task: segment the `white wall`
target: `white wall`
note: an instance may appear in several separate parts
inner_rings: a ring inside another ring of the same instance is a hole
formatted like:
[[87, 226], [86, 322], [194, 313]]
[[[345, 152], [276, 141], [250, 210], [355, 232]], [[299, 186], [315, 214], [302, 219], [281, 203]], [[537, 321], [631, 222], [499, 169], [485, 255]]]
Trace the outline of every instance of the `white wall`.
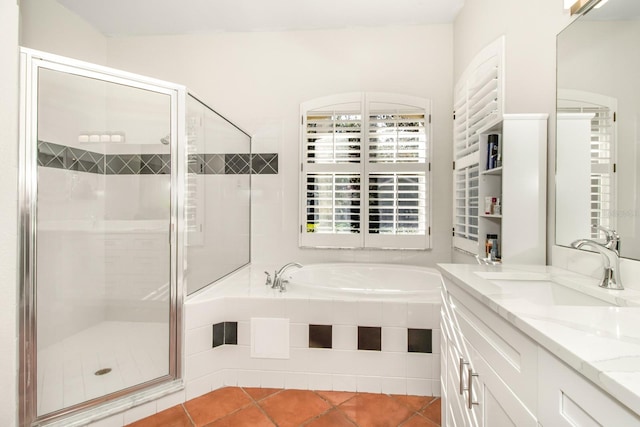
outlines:
[[11, 426], [17, 423], [17, 300], [18, 287], [16, 277], [17, 251], [17, 209], [18, 109], [18, 31], [19, 13], [16, 0], [0, 0], [0, 68], [0, 92], [3, 100], [0, 104], [0, 158], [4, 159], [5, 164], [0, 182], [0, 221], [3, 225], [0, 229], [0, 349], [0, 383], [2, 387], [0, 402], [0, 425]]
[[[565, 11], [562, 0], [465, 0], [465, 5], [454, 22], [454, 81], [455, 83], [477, 52], [501, 35], [506, 35], [506, 46], [505, 113], [549, 113], [548, 140], [548, 166], [547, 236], [548, 260], [551, 255], [550, 248], [554, 241], [555, 227], [554, 213], [555, 207], [554, 167], [555, 163], [555, 80], [556, 58], [556, 36], [570, 21], [569, 13]], [[469, 261], [455, 253], [453, 258], [458, 261]]]
[[20, 25], [20, 42], [21, 46], [82, 60], [103, 65], [106, 63], [106, 48], [107, 38], [81, 18], [53, 0], [20, 0], [20, 7], [21, 20]]
[[[254, 152], [276, 152], [280, 154], [279, 174], [255, 176], [253, 180], [252, 227], [252, 262], [282, 264], [293, 259], [311, 263], [326, 260], [385, 261], [429, 265], [450, 260], [451, 183], [452, 39], [452, 25], [426, 26], [293, 32], [251, 33], [225, 33], [210, 35], [111, 38], [108, 43], [108, 65], [134, 72], [184, 84], [200, 98], [252, 135]], [[352, 91], [396, 92], [430, 98], [433, 102], [433, 251], [415, 252], [312, 250], [298, 248], [298, 193], [299, 103], [316, 97]]]

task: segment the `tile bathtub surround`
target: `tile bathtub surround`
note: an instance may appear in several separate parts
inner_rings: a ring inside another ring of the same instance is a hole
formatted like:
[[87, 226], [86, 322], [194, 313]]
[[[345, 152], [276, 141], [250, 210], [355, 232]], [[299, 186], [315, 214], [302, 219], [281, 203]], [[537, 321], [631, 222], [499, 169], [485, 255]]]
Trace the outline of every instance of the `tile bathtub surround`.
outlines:
[[[90, 173], [113, 175], [161, 175], [170, 174], [171, 158], [170, 154], [104, 154], [43, 141], [38, 141], [38, 166], [78, 171]], [[189, 173], [210, 175], [215, 174], [254, 174], [261, 175], [278, 173], [278, 153], [256, 153], [252, 154], [244, 153], [216, 154], [192, 154], [188, 156], [187, 165]]]
[[[440, 396], [440, 361], [439, 296], [410, 302], [378, 300], [364, 306], [359, 300], [314, 298], [293, 288], [282, 294], [264, 287], [264, 270], [271, 271], [274, 266], [249, 266], [222, 280], [217, 286], [185, 302], [186, 351], [185, 370], [185, 399], [191, 399], [225, 386], [281, 388]], [[251, 321], [253, 317], [274, 318], [289, 318], [289, 359], [251, 358]], [[223, 345], [212, 349], [212, 325], [231, 320], [238, 322], [238, 345]], [[432, 353], [408, 352], [408, 329], [432, 329]], [[358, 350], [358, 326], [380, 327], [381, 351]], [[331, 348], [309, 348], [309, 325], [331, 325]], [[380, 323], [368, 323], [377, 319]]]
[[204, 426], [211, 427], [234, 426], [271, 427], [317, 427], [399, 426], [419, 426], [432, 427], [441, 425], [441, 404], [439, 398], [424, 396], [402, 396], [382, 394], [301, 390], [287, 390], [267, 388], [250, 388], [226, 387], [170, 408], [129, 425], [133, 427], [169, 426], [178, 427], [195, 427]]

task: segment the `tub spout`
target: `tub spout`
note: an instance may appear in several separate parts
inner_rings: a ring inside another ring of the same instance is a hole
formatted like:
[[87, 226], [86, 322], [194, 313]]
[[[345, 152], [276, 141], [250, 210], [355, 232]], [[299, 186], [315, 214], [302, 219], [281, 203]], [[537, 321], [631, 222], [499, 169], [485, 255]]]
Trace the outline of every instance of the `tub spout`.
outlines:
[[301, 268], [304, 266], [297, 262], [291, 262], [286, 264], [274, 273], [273, 283], [272, 288], [275, 289], [279, 289], [280, 292], [286, 291], [286, 281], [282, 279], [282, 276], [288, 268], [293, 267]]

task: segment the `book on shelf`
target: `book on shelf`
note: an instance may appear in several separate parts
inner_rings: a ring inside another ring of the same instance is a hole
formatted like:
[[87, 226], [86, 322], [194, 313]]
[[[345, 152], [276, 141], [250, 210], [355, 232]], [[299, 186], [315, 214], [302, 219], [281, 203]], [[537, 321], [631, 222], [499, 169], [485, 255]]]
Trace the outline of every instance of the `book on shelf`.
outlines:
[[494, 169], [500, 166], [502, 162], [501, 157], [501, 150], [499, 138], [499, 134], [490, 134], [487, 138], [487, 160], [486, 169], [489, 170]]

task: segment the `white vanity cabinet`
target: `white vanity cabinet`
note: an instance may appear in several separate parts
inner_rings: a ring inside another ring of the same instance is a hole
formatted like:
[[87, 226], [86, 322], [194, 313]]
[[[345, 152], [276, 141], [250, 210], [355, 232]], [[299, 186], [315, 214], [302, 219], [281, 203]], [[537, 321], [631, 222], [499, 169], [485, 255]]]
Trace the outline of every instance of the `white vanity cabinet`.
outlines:
[[[552, 354], [497, 313], [502, 308], [485, 295], [486, 304], [467, 290], [465, 284], [443, 276], [441, 319], [442, 338], [441, 347], [442, 425], [446, 427], [493, 427], [514, 426], [551, 427], [640, 426], [640, 416]], [[480, 286], [495, 293], [497, 289], [487, 282]]]
[[442, 293], [443, 298], [441, 327], [443, 332], [443, 343], [447, 348], [442, 350], [447, 359], [442, 363], [443, 381], [442, 387], [445, 398], [442, 417], [444, 426], [538, 426], [534, 413], [537, 397], [537, 345], [518, 331], [458, 286], [445, 278]]

